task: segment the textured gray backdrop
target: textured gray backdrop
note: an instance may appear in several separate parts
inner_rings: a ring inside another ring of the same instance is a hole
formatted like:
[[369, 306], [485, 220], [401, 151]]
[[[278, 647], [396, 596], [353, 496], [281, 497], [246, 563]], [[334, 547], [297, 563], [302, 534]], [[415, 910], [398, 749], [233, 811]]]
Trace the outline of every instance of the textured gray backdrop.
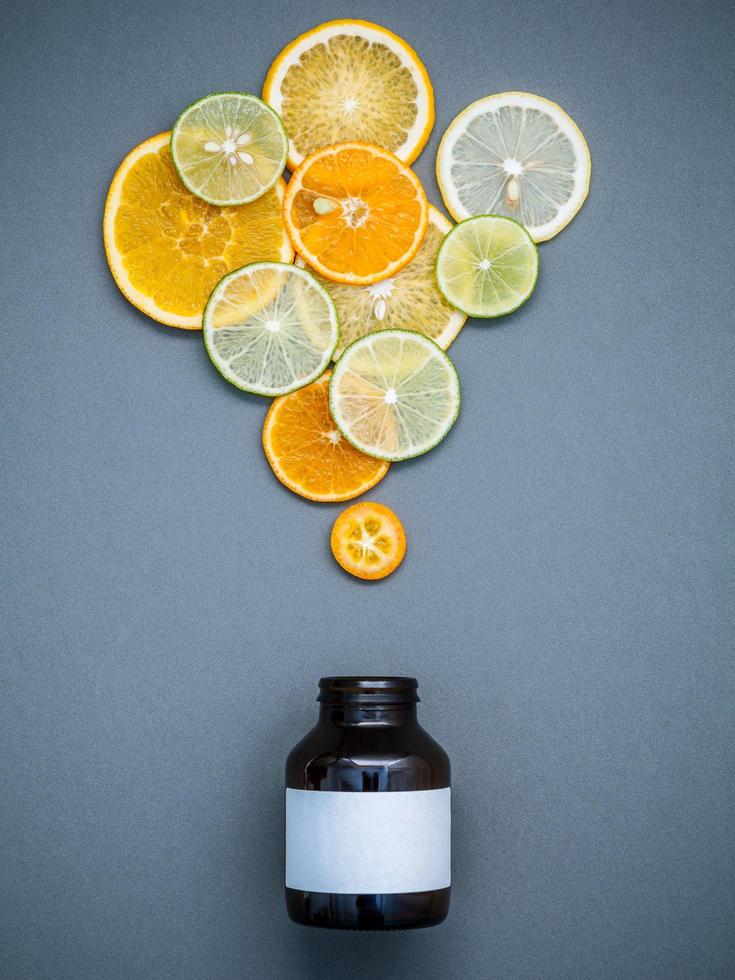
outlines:
[[[497, 978], [501, 980], [689, 980], [733, 976], [733, 660], [727, 529], [733, 514], [733, 83], [734, 6], [725, 2], [644, 2], [282, 3], [192, 2], [6, 3], [2, 76], [2, 562], [0, 974], [4, 980], [235, 980], [239, 978]], [[383, 584], [363, 585], [341, 573], [328, 554], [328, 531], [339, 508], [308, 505], [275, 482], [259, 447], [265, 403], [237, 392], [210, 368], [199, 336], [157, 326], [125, 303], [106, 270], [99, 227], [108, 182], [123, 155], [203, 93], [232, 88], [256, 91], [282, 44], [322, 20], [351, 14], [383, 22], [407, 38], [426, 61], [437, 95], [437, 127], [416, 168], [437, 205], [433, 166], [439, 137], [457, 111], [482, 94], [509, 89], [536, 91], [563, 104], [587, 134], [594, 164], [590, 201], [563, 235], [542, 247], [540, 284], [528, 306], [499, 323], [469, 323], [452, 350], [465, 393], [459, 422], [438, 451], [393, 469], [375, 494], [405, 521], [410, 551], [401, 570]], [[454, 903], [450, 921], [433, 931], [388, 935], [323, 934], [288, 923], [282, 904], [282, 766], [288, 749], [312, 722], [320, 673], [415, 672], [424, 697], [421, 717], [453, 757], [455, 794]]]

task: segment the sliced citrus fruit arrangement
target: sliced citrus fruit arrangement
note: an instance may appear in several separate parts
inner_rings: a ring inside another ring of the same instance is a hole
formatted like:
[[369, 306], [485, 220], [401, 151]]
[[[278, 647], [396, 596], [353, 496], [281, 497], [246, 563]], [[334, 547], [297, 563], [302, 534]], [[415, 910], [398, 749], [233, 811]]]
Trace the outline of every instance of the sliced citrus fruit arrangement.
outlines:
[[331, 549], [336, 560], [344, 570], [359, 578], [373, 580], [384, 578], [398, 567], [405, 555], [406, 541], [403, 527], [397, 516], [386, 506], [373, 502], [360, 502], [349, 507], [336, 519], [331, 535]]
[[390, 152], [367, 143], [349, 142], [322, 148], [306, 158], [293, 175], [288, 185], [283, 204], [284, 223], [296, 250], [310, 266], [330, 280], [357, 285], [367, 285], [393, 275], [410, 262], [419, 250], [428, 225], [428, 204], [420, 182], [413, 172]]
[[413, 162], [427, 141], [434, 121], [433, 91], [426, 69], [412, 48], [402, 39], [379, 25], [359, 20], [338, 20], [322, 24], [297, 38], [282, 51], [271, 66], [264, 84], [263, 97], [282, 117], [290, 137], [289, 166], [293, 171], [314, 149], [333, 143], [360, 140], [383, 146], [405, 162]]
[[526, 229], [513, 219], [495, 215], [482, 215], [462, 221], [449, 232], [439, 249], [436, 265], [436, 275], [439, 287], [449, 303], [471, 316], [487, 318], [496, 317], [513, 311], [523, 304], [535, 289], [538, 273], [538, 249]]
[[256, 96], [244, 93], [231, 92], [210, 95], [189, 106], [178, 118], [173, 128], [171, 139], [171, 155], [180, 179], [191, 192], [211, 204], [222, 206], [244, 204], [256, 200], [276, 184], [286, 164], [288, 141], [281, 121], [276, 112]]
[[[315, 276], [333, 297], [340, 322], [340, 340], [334, 355], [335, 360], [340, 356], [345, 347], [360, 337], [378, 330], [397, 328], [415, 330], [424, 334], [446, 351], [467, 319], [466, 315], [449, 304], [437, 287], [435, 269], [438, 250], [445, 236], [453, 226], [437, 209], [429, 204], [429, 222], [426, 234], [416, 256], [411, 262], [392, 277], [368, 286], [356, 286], [333, 282], [314, 272]], [[297, 264], [304, 265], [303, 259], [297, 257]]]
[[514, 218], [523, 224], [536, 242], [548, 240], [560, 232], [578, 212], [588, 194], [591, 166], [589, 150], [583, 134], [568, 114], [556, 104], [536, 95], [520, 92], [507, 92], [486, 97], [473, 103], [455, 118], [442, 138], [437, 157], [437, 180], [447, 208], [457, 221], [476, 215], [496, 213]]
[[432, 341], [423, 335], [413, 331], [387, 330], [370, 334], [356, 341], [345, 350], [333, 371], [330, 383], [330, 410], [339, 430], [359, 450], [375, 457], [392, 461], [407, 459], [427, 452], [444, 438], [456, 419], [460, 405], [460, 391], [457, 373], [449, 357]]
[[213, 364], [222, 375], [235, 386], [253, 393], [270, 396], [285, 394], [308, 384], [321, 375], [330, 360], [338, 338], [338, 324], [334, 305], [328, 294], [309, 272], [292, 265], [265, 262], [251, 264], [228, 275], [215, 287], [207, 304], [203, 320], [203, 336], [206, 349]]
[[108, 263], [116, 283], [128, 300], [145, 314], [166, 325], [192, 330], [201, 328], [203, 311], [211, 290], [226, 273], [251, 261], [268, 260], [290, 262], [294, 253], [282, 222], [283, 181], [252, 204], [224, 209], [210, 206], [189, 192], [177, 178], [169, 153], [170, 133], [165, 132], [142, 143], [125, 158], [115, 174], [107, 198], [103, 223], [104, 242]]
[[276, 477], [287, 487], [296, 493], [313, 501], [332, 502], [352, 499], [376, 485], [387, 473], [390, 464], [361, 453], [345, 440], [336, 427], [329, 411], [328, 394], [330, 371], [314, 382], [294, 392], [274, 399], [266, 417], [262, 435], [264, 451]]

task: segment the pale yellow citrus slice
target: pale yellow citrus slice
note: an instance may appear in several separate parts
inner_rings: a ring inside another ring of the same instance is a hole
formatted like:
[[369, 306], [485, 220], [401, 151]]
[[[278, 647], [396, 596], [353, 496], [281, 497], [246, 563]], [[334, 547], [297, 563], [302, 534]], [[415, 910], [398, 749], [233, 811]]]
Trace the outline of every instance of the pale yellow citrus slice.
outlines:
[[105, 206], [103, 232], [107, 260], [116, 283], [128, 300], [145, 314], [166, 325], [193, 330], [201, 328], [203, 311], [212, 288], [229, 272], [253, 261], [292, 261], [293, 251], [282, 221], [282, 203], [285, 186], [283, 180], [256, 201], [245, 205], [222, 208], [208, 204], [184, 188], [174, 169], [169, 152], [170, 132], [164, 132], [140, 144], [123, 160], [112, 181]]
[[[437, 287], [435, 268], [438, 252], [445, 236], [453, 227], [440, 211], [429, 204], [429, 223], [425, 237], [416, 256], [411, 262], [392, 277], [367, 286], [356, 286], [332, 282], [314, 272], [315, 277], [327, 290], [334, 300], [340, 323], [340, 340], [334, 355], [335, 361], [347, 346], [358, 338], [374, 331], [397, 328], [418, 331], [436, 342], [444, 351], [449, 347], [467, 319], [467, 315], [449, 304]], [[304, 260], [298, 255], [295, 263], [304, 266]]]
[[436, 169], [439, 186], [447, 208], [457, 222], [476, 215], [497, 214], [512, 218], [523, 224], [536, 242], [548, 240], [560, 232], [579, 211], [588, 194], [591, 168], [589, 149], [583, 135], [573, 120], [559, 105], [539, 96], [522, 92], [505, 92], [480, 99], [469, 106], [453, 120], [443, 137], [438, 151]]
[[289, 167], [292, 171], [315, 149], [333, 143], [360, 140], [383, 146], [407, 164], [416, 159], [427, 141], [434, 122], [434, 96], [428, 73], [415, 52], [404, 40], [382, 26], [365, 21], [348, 19], [324, 23], [297, 38], [282, 50], [270, 68], [264, 84], [263, 97], [282, 118], [290, 138]]
[[370, 284], [393, 275], [410, 262], [418, 251], [428, 226], [428, 203], [420, 182], [414, 172], [388, 151], [368, 143], [353, 142], [324, 147], [307, 157], [293, 175], [287, 187], [283, 205], [284, 223], [295, 249], [311, 267], [330, 280], [357, 285]]
[[313, 501], [333, 502], [351, 499], [370, 489], [386, 475], [390, 464], [362, 454], [342, 437], [330, 414], [328, 400], [329, 379], [331, 372], [327, 371], [315, 382], [294, 392], [274, 399], [266, 417], [262, 435], [264, 451], [276, 477], [293, 492]]
[[361, 579], [376, 580], [384, 578], [396, 569], [403, 559], [406, 548], [405, 533], [401, 522], [392, 510], [378, 502], [360, 502], [346, 509], [336, 520], [331, 535], [331, 549], [336, 560], [345, 571]]

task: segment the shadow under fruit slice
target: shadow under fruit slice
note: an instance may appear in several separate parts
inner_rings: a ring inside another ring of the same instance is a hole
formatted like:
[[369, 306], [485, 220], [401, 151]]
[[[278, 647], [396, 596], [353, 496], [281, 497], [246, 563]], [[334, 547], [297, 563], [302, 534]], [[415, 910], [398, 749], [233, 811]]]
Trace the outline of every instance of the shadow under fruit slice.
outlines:
[[428, 225], [428, 203], [420, 182], [414, 173], [391, 153], [369, 143], [351, 142], [324, 147], [307, 157], [291, 178], [284, 199], [284, 223], [295, 249], [310, 266], [330, 280], [358, 285], [371, 284], [395, 274], [417, 255]]
[[334, 305], [328, 294], [309, 272], [292, 265], [269, 262], [248, 265], [229, 274], [215, 287], [206, 306], [203, 323], [203, 337], [206, 349], [213, 364], [228, 381], [243, 390], [267, 396], [282, 395], [307, 385], [321, 375], [329, 363], [338, 339], [338, 324]]
[[274, 399], [265, 419], [262, 436], [264, 451], [276, 477], [287, 487], [301, 496], [314, 501], [334, 502], [352, 499], [376, 485], [387, 473], [389, 464], [361, 453], [343, 438], [330, 415], [328, 401], [328, 384], [331, 372], [327, 371], [315, 382], [294, 392]]
[[290, 262], [294, 254], [282, 222], [283, 181], [252, 204], [223, 208], [211, 206], [189, 192], [177, 177], [170, 155], [170, 132], [164, 132], [140, 144], [123, 160], [112, 181], [106, 202], [103, 224], [104, 243], [109, 267], [120, 290], [133, 305], [156, 321], [174, 327], [193, 330], [201, 329], [203, 309], [214, 286], [229, 272], [251, 262], [263, 260]]
[[336, 560], [344, 570], [357, 577], [370, 580], [382, 579], [395, 570], [404, 558], [406, 547], [406, 541], [403, 526], [394, 512], [384, 505], [374, 502], [360, 502], [346, 509], [336, 520], [331, 535], [331, 549]]

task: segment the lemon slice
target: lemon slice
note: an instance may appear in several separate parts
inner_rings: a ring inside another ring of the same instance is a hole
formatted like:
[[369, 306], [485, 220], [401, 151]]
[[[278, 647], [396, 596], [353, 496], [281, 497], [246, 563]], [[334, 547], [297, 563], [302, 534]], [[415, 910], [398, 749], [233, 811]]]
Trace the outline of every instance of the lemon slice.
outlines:
[[460, 405], [460, 389], [457, 373], [449, 357], [431, 340], [415, 331], [386, 330], [362, 337], [346, 348], [333, 371], [330, 383], [330, 408], [334, 421], [347, 440], [364, 453], [385, 460], [396, 461], [418, 456], [436, 446], [446, 435], [456, 419]]
[[538, 274], [538, 249], [525, 228], [513, 219], [494, 215], [484, 215], [468, 219], [455, 226], [446, 237], [439, 250], [436, 267], [437, 282], [447, 301], [470, 316], [486, 318], [495, 317], [512, 312], [526, 301], [534, 290]]
[[437, 178], [447, 209], [457, 221], [479, 214], [499, 214], [514, 218], [523, 224], [536, 242], [548, 240], [560, 232], [579, 211], [588, 194], [591, 165], [588, 147], [583, 135], [572, 119], [556, 104], [536, 95], [518, 92], [509, 92], [485, 97], [472, 104], [455, 118], [442, 138], [437, 157]]
[[290, 138], [289, 167], [292, 171], [314, 150], [329, 144], [359, 140], [376, 144], [392, 152], [403, 162], [409, 163], [416, 159], [427, 141], [434, 122], [433, 90], [426, 69], [412, 48], [401, 38], [377, 24], [359, 20], [336, 20], [321, 25], [297, 38], [280, 53], [271, 67], [264, 83], [263, 98], [281, 115]]
[[285, 167], [288, 143], [282, 122], [271, 108], [254, 95], [232, 92], [210, 95], [189, 106], [177, 119], [171, 136], [171, 155], [180, 179], [191, 192], [211, 204], [223, 206], [249, 203], [263, 195], [276, 184]]
[[251, 264], [228, 275], [214, 288], [204, 313], [203, 334], [206, 350], [215, 367], [230, 382], [243, 390], [267, 396], [281, 395], [305, 386], [320, 376], [329, 362], [338, 339], [338, 322], [333, 302], [327, 293], [306, 270], [280, 263], [265, 262]]
[[[336, 306], [340, 324], [340, 340], [334, 355], [335, 361], [348, 344], [362, 336], [380, 330], [397, 328], [415, 330], [424, 334], [446, 350], [460, 331], [467, 317], [448, 303], [438, 288], [435, 273], [437, 254], [444, 237], [454, 227], [437, 209], [429, 204], [429, 223], [425, 237], [415, 258], [395, 275], [369, 286], [355, 286], [333, 282], [310, 270], [331, 295]], [[295, 262], [302, 267], [306, 266], [305, 261], [298, 255]]]

